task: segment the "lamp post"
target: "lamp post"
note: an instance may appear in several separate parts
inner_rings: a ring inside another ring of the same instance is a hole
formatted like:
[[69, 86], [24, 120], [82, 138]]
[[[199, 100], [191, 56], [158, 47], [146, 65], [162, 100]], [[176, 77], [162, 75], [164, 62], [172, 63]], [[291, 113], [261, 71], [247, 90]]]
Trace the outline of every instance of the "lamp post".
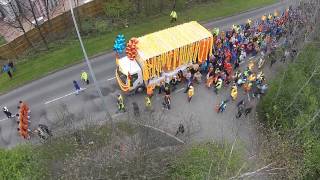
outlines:
[[89, 71], [91, 75], [94, 82], [94, 87], [95, 85], [96, 90], [98, 93], [102, 102], [103, 108], [105, 108], [106, 113], [106, 117], [110, 120], [112, 128], [112, 130], [114, 129], [114, 125], [113, 122], [112, 117], [107, 109], [107, 105], [105, 100], [102, 94], [101, 90], [94, 73], [90, 62], [89, 60], [85, 49], [83, 43], [78, 27], [74, 14], [72, 5], [71, 0], [69, 0], [70, 9], [73, 21], [76, 31], [83, 53], [85, 60], [86, 63], [89, 69]]

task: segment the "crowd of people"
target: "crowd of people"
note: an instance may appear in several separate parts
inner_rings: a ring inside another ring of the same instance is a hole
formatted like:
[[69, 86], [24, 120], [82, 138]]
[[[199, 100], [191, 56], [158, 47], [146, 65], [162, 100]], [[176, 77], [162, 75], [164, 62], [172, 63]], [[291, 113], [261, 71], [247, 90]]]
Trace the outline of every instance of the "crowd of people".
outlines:
[[[145, 105], [150, 110], [152, 97], [156, 88], [159, 95], [164, 93], [162, 105], [164, 109], [171, 110], [171, 91], [175, 91], [178, 84], [186, 84], [185, 92], [187, 95], [187, 102], [191, 102], [193, 96], [195, 92], [194, 85], [204, 83], [206, 87], [213, 90], [217, 95], [225, 87], [230, 87], [230, 97], [223, 100], [217, 105], [216, 110], [218, 113], [226, 111], [228, 101], [238, 101], [238, 93], [241, 88], [249, 98], [259, 98], [266, 93], [268, 87], [262, 67], [266, 57], [272, 57], [281, 38], [286, 31], [285, 25], [289, 17], [293, 16], [290, 8], [281, 15], [277, 12], [273, 14], [266, 15], [255, 21], [249, 19], [247, 23], [243, 25], [233, 25], [232, 29], [220, 32], [220, 29], [214, 29], [214, 38], [213, 55], [208, 57], [207, 61], [200, 65], [194, 64], [183, 71], [179, 71], [177, 75], [172, 77], [171, 79], [167, 78], [156, 87], [147, 87], [147, 95], [145, 98]], [[240, 118], [243, 113], [246, 117], [252, 110], [252, 106], [248, 105], [242, 98], [237, 104], [238, 110], [236, 114], [236, 118]], [[118, 96], [118, 110], [121, 111], [125, 109], [123, 97], [120, 93]], [[293, 52], [286, 51], [283, 58], [287, 58]], [[244, 69], [239, 67], [245, 61], [247, 65]], [[260, 56], [260, 62], [257, 61], [258, 56]], [[270, 62], [271, 65], [275, 62]]]
[[[156, 87], [159, 95], [164, 93], [162, 103], [163, 109], [171, 110], [171, 92], [176, 90], [178, 84], [186, 84], [185, 92], [187, 96], [187, 102], [191, 103], [195, 90], [194, 86], [197, 84], [204, 84], [207, 88], [212, 89], [215, 94], [219, 94], [223, 88], [230, 87], [230, 96], [220, 102], [216, 108], [217, 113], [221, 113], [226, 110], [228, 102], [233, 101], [234, 102], [238, 100], [238, 92], [242, 89], [249, 98], [260, 98], [260, 96], [265, 94], [268, 88], [262, 68], [261, 62], [256, 66], [255, 56], [260, 55], [262, 59], [272, 56], [274, 52], [278, 42], [286, 31], [285, 25], [290, 17], [295, 15], [288, 8], [282, 15], [276, 14], [265, 15], [261, 20], [259, 19], [255, 21], [249, 19], [247, 23], [243, 25], [233, 25], [232, 29], [226, 31], [222, 31], [215, 29], [213, 34], [214, 38], [213, 53], [203, 64], [194, 64], [183, 71], [179, 71], [176, 75], [171, 78], [168, 77]], [[240, 118], [243, 113], [246, 117], [252, 111], [252, 107], [247, 105], [242, 98], [237, 104], [238, 110], [236, 114], [236, 118]], [[16, 121], [19, 125], [18, 130], [21, 136], [28, 140], [30, 131], [26, 124], [30, 123], [30, 114], [28, 114], [27, 122]], [[145, 98], [145, 105], [147, 109], [151, 109], [155, 87], [147, 87], [147, 95]], [[122, 95], [118, 93], [117, 100], [118, 112], [126, 112], [124, 99]], [[50, 134], [47, 126], [41, 125], [35, 131], [40, 137], [44, 137], [43, 133]], [[81, 71], [80, 78], [84, 85], [89, 85], [89, 80], [88, 75], [85, 71]], [[19, 114], [14, 115], [5, 107], [3, 107], [3, 111], [8, 118], [12, 118], [22, 116]], [[81, 90], [80, 86], [76, 80], [73, 80], [73, 84], [76, 90], [77, 95]], [[297, 52], [285, 51], [284, 59]], [[8, 68], [14, 70], [13, 65], [6, 64], [6, 73]], [[247, 63], [245, 68], [239, 68], [243, 61]], [[19, 109], [24, 104], [20, 101]], [[29, 132], [23, 135], [22, 132]], [[248, 60], [250, 56], [254, 58]], [[13, 76], [8, 73], [10, 78]]]

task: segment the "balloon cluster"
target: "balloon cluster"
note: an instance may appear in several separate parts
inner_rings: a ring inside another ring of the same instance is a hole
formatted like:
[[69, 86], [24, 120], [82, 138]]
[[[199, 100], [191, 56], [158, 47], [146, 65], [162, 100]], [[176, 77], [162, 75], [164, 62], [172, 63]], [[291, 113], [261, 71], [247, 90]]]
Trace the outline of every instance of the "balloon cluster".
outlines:
[[119, 34], [119, 36], [118, 34], [114, 43], [113, 49], [116, 53], [120, 54], [124, 51], [125, 47], [125, 38], [123, 34]]
[[136, 38], [131, 38], [127, 44], [126, 50], [126, 54], [127, 56], [130, 60], [134, 60], [136, 57], [137, 53], [137, 49], [138, 39]]

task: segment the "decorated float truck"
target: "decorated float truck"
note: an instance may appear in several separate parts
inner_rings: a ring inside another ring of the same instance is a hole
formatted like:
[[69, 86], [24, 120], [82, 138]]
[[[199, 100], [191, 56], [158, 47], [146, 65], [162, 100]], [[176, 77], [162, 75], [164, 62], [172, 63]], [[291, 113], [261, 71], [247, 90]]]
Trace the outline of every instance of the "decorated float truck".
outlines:
[[209, 54], [212, 54], [213, 36], [210, 31], [209, 31], [198, 23], [194, 21], [183, 24], [153, 33], [137, 38], [137, 54], [135, 59], [130, 59], [126, 56], [116, 60], [117, 67], [116, 70], [116, 78], [121, 89], [125, 92], [140, 91], [149, 86], [153, 87], [157, 85], [162, 81], [172, 78], [180, 70], [184, 71], [188, 67], [196, 63], [200, 64], [206, 60]]

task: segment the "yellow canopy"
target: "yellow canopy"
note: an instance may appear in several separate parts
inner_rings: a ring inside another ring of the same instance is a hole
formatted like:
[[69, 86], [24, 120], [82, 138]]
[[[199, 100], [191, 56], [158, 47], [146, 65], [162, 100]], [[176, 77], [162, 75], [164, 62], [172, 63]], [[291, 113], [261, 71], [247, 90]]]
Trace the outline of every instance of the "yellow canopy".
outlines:
[[163, 54], [168, 52], [202, 40], [208, 38], [212, 37], [212, 34], [205, 28], [196, 21], [193, 21], [179, 25], [163, 30], [149, 34], [138, 38], [139, 41], [137, 45], [138, 47], [138, 55], [137, 59], [143, 62], [149, 59]]

